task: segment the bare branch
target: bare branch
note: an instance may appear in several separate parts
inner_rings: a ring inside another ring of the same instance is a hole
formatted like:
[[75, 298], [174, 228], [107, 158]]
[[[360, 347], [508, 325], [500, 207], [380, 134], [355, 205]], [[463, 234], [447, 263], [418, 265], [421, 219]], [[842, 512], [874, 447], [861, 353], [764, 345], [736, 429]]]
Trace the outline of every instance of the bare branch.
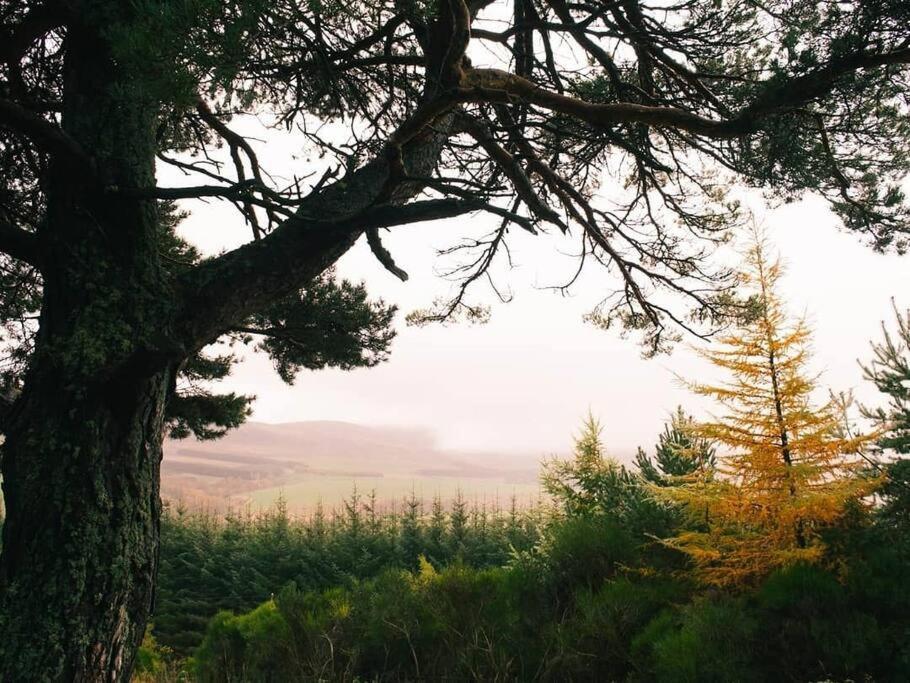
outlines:
[[481, 123], [468, 116], [461, 116], [458, 121], [464, 130], [481, 145], [490, 157], [510, 180], [516, 192], [536, 216], [554, 224], [564, 231], [567, 228], [557, 213], [543, 202], [534, 189], [529, 178], [513, 156], [499, 145]]
[[397, 266], [389, 251], [385, 248], [380, 239], [377, 228], [369, 228], [365, 231], [369, 247], [372, 252], [383, 266], [387, 270], [402, 281], [407, 281], [409, 276], [406, 271]]

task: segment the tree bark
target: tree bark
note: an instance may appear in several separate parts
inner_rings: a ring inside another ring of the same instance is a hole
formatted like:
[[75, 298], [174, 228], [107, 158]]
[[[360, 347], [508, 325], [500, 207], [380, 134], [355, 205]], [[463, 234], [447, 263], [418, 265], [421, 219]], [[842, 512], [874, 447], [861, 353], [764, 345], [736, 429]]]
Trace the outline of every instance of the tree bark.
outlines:
[[112, 186], [148, 186], [154, 183], [154, 119], [157, 108], [129, 87], [99, 31], [76, 22], [68, 28], [62, 125], [67, 134], [94, 157], [98, 177], [84, 178], [63, 158], [53, 164], [47, 182], [47, 221], [39, 232], [44, 292], [39, 331], [23, 391], [5, 418], [2, 469], [6, 511], [0, 567], [0, 681], [128, 681], [153, 601], [160, 511], [159, 478], [164, 405], [182, 355], [167, 341], [174, 296], [158, 258], [158, 228], [155, 201], [122, 198], [103, 189]]
[[57, 369], [38, 369], [33, 373], [6, 432], [3, 463], [6, 511], [0, 579], [0, 678], [5, 681], [128, 681], [135, 651], [141, 641], [152, 604], [157, 563], [160, 506], [159, 479], [163, 409], [169, 383], [167, 370], [149, 374], [140, 370], [103, 384], [81, 382], [74, 384]]

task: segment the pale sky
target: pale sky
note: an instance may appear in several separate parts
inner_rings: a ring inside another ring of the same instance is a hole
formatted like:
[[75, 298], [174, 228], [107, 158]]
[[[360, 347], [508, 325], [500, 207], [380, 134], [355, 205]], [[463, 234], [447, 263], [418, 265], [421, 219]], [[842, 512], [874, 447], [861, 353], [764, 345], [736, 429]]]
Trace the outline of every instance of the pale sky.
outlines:
[[[396, 228], [383, 239], [399, 265], [410, 273], [410, 281], [401, 283], [379, 265], [362, 240], [338, 263], [339, 275], [366, 282], [371, 295], [399, 305], [398, 329], [390, 361], [375, 368], [344, 372], [333, 370], [300, 373], [295, 386], [284, 385], [272, 370], [268, 357], [252, 354], [222, 386], [231, 390], [258, 395], [252, 419], [268, 422], [338, 420], [374, 425], [429, 426], [438, 436], [441, 446], [460, 449], [521, 451], [534, 457], [568, 450], [581, 420], [589, 410], [603, 422], [607, 444], [618, 457], [630, 454], [638, 444], [650, 447], [669, 412], [679, 403], [698, 416], [708, 406], [687, 393], [673, 375], [703, 379], [711, 371], [684, 342], [672, 355], [643, 360], [636, 343], [582, 322], [582, 316], [605, 295], [610, 280], [591, 277], [568, 298], [544, 289], [572, 270], [571, 243], [522, 235], [514, 244], [516, 268], [506, 275], [515, 296], [511, 304], [494, 306], [492, 319], [487, 325], [411, 328], [404, 325], [404, 314], [448, 292], [449, 284], [433, 272], [440, 264], [434, 249], [450, 245], [461, 235], [493, 226], [492, 218], [481, 216]], [[783, 289], [794, 314], [807, 313], [815, 332], [816, 365], [824, 385], [838, 390], [855, 389], [859, 398], [875, 399], [875, 389], [863, 382], [856, 359], [869, 357], [869, 340], [880, 336], [880, 320], [891, 320], [891, 296], [905, 309], [910, 305], [910, 274], [905, 257], [879, 255], [842, 230], [822, 200], [812, 198], [768, 211], [753, 200], [756, 211], [788, 266]], [[184, 225], [183, 232], [210, 253], [249, 239], [239, 215], [222, 202], [196, 207], [196, 212]], [[287, 153], [287, 146], [261, 145], [263, 155]], [[161, 184], [177, 184], [181, 178], [164, 169]], [[490, 303], [493, 295], [477, 290]]]
[[[450, 284], [437, 276], [436, 249], [453, 245], [461, 236], [485, 234], [497, 223], [488, 215], [395, 228], [382, 241], [411, 278], [404, 284], [380, 266], [362, 240], [338, 263], [339, 275], [365, 281], [371, 294], [399, 306], [398, 333], [388, 362], [370, 370], [302, 372], [292, 387], [280, 382], [267, 357], [253, 353], [222, 386], [258, 396], [252, 419], [269, 422], [339, 420], [374, 425], [406, 425], [432, 428], [444, 448], [519, 451], [536, 457], [569, 450], [580, 422], [589, 410], [603, 422], [607, 444], [616, 455], [627, 455], [639, 445], [651, 446], [669, 413], [679, 404], [702, 416], [709, 406], [689, 395], [674, 376], [704, 379], [712, 370], [683, 342], [672, 355], [643, 360], [637, 343], [584, 323], [582, 319], [617, 283], [599, 273], [585, 277], [568, 298], [542, 288], [566, 281], [575, 268], [575, 241], [518, 234], [512, 244], [516, 269], [497, 278], [509, 282], [515, 299], [507, 305], [495, 305], [488, 325], [406, 328], [403, 315], [449, 292]], [[910, 307], [910, 257], [876, 254], [853, 235], [843, 233], [822, 199], [812, 198], [768, 211], [755, 194], [743, 195], [788, 264], [783, 290], [794, 314], [807, 314], [815, 330], [816, 365], [824, 386], [839, 390], [855, 389], [859, 399], [875, 400], [875, 389], [863, 382], [857, 358], [869, 358], [869, 340], [880, 336], [880, 321], [892, 319], [891, 296], [903, 310]], [[276, 174], [319, 177], [328, 161], [304, 150], [301, 136], [265, 127], [254, 117], [239, 117], [230, 126], [250, 137], [264, 168]], [[206, 253], [213, 253], [250, 239], [240, 217], [226, 202], [215, 202], [186, 204], [196, 210], [181, 230]], [[472, 43], [472, 61], [496, 66], [504, 57]], [[161, 185], [194, 184], [170, 168], [161, 168], [158, 175]], [[345, 136], [343, 124], [331, 124], [323, 132]], [[477, 294], [492, 304], [493, 294], [479, 288]], [[485, 14], [493, 22], [506, 5]]]

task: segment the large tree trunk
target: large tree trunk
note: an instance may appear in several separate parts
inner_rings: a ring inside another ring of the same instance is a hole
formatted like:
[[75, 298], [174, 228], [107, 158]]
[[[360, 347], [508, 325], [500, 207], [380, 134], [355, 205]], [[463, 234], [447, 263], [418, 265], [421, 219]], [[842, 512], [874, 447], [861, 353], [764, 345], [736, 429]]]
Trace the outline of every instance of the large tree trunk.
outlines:
[[166, 371], [147, 376], [143, 371], [108, 383], [74, 385], [57, 370], [35, 370], [5, 438], [3, 466], [6, 509], [0, 579], [0, 677], [5, 681], [126, 681], [152, 605], [157, 562], [160, 506], [159, 485], [162, 415], [169, 379]]
[[89, 26], [72, 25], [67, 34], [63, 127], [96, 160], [102, 183], [89, 183], [60, 162], [49, 171], [47, 220], [39, 234], [44, 254], [44, 299], [37, 342], [23, 392], [5, 423], [2, 466], [6, 516], [0, 560], [0, 678], [4, 681], [126, 681], [153, 602], [160, 510], [159, 475], [164, 404], [182, 353], [168, 342], [173, 295], [159, 263], [156, 204], [104, 191], [104, 187], [149, 187], [154, 181], [154, 126], [156, 106], [131, 89], [100, 33]]

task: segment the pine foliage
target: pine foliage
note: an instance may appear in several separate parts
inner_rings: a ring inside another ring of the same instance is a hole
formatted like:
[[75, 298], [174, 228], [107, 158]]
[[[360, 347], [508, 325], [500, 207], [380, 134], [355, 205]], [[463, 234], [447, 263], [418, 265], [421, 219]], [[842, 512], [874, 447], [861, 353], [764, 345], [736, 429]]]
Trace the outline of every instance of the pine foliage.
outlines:
[[903, 316], [895, 304], [896, 331], [893, 333], [883, 324], [883, 341], [872, 344], [873, 358], [869, 364], [863, 366], [864, 376], [873, 383], [889, 399], [886, 406], [873, 409], [869, 408], [864, 409], [864, 414], [879, 425], [884, 432], [878, 444], [884, 449], [893, 451], [898, 454], [910, 454], [910, 309]]
[[543, 466], [542, 479], [543, 489], [560, 504], [568, 515], [612, 514], [630, 505], [632, 498], [637, 498], [638, 490], [634, 475], [618, 462], [607, 455], [602, 436], [602, 425], [593, 415], [589, 415], [575, 441], [573, 457], [569, 459], [552, 458]]
[[697, 425], [694, 419], [683, 410], [682, 406], [678, 406], [658, 438], [653, 459], [640, 447], [637, 452], [635, 463], [641, 477], [650, 483], [662, 486], [677, 484], [704, 470], [711, 470], [716, 466], [715, 444], [709, 439], [695, 434]]

